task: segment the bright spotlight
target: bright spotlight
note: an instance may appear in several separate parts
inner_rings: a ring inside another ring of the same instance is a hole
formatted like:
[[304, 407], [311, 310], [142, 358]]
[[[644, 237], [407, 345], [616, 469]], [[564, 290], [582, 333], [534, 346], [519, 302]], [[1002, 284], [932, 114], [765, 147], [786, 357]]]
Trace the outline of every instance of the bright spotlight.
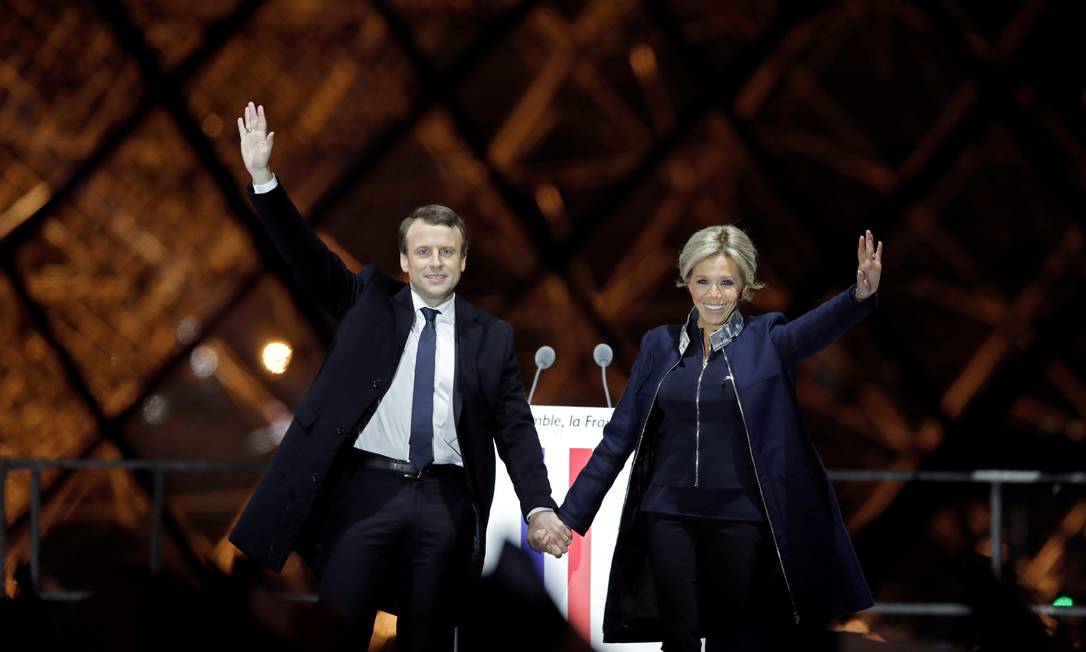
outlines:
[[265, 367], [268, 371], [274, 374], [281, 374], [285, 372], [290, 363], [292, 356], [292, 349], [287, 343], [280, 341], [273, 341], [265, 345], [262, 354], [262, 360]]
[[193, 374], [199, 378], [208, 378], [216, 373], [218, 362], [217, 355], [213, 347], [202, 345], [195, 348], [190, 355], [190, 364]]

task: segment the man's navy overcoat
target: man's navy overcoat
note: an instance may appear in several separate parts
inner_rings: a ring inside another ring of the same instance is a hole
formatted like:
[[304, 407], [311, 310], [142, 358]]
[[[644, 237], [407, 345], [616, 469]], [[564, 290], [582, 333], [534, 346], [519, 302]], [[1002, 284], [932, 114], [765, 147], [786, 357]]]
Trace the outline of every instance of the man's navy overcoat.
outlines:
[[[337, 456], [351, 445], [389, 386], [406, 343], [414, 315], [409, 285], [368, 265], [355, 274], [311, 231], [280, 185], [269, 193], [249, 195], [267, 232], [292, 269], [300, 288], [337, 319], [338, 325], [322, 365], [304, 398], [295, 408], [293, 420], [229, 538], [245, 555], [277, 571], [295, 548], [305, 557], [312, 546], [329, 545], [318, 537], [321, 489]], [[555, 507], [534, 422], [520, 381], [511, 325], [482, 311], [456, 295], [456, 364], [454, 406], [458, 437], [476, 518], [470, 569], [476, 574], [481, 568], [495, 479], [495, 445], [507, 468], [524, 514], [536, 507]]]

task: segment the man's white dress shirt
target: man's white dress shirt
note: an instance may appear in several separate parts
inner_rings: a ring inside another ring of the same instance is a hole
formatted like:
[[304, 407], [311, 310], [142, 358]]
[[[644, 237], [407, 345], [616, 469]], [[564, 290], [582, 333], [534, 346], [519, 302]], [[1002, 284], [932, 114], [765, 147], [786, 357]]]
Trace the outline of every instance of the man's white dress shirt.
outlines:
[[[409, 460], [410, 432], [417, 348], [426, 320], [420, 309], [428, 306], [412, 287], [411, 292], [414, 309], [414, 320], [404, 349], [389, 388], [381, 400], [373, 416], [362, 430], [354, 447], [398, 460]], [[433, 455], [435, 464], [463, 464], [455, 427], [453, 396], [455, 372], [455, 294], [437, 308], [439, 312], [435, 319], [436, 337], [436, 351], [433, 408]]]
[[[411, 292], [414, 309], [414, 321], [389, 389], [381, 400], [374, 414], [358, 436], [354, 444], [356, 448], [404, 461], [409, 459], [411, 418], [415, 364], [419, 338], [426, 320], [420, 309], [427, 305], [412, 287]], [[446, 301], [435, 309], [441, 312], [435, 319], [436, 341], [433, 430], [434, 434], [433, 449], [435, 464], [453, 464], [464, 466], [456, 433], [453, 400], [453, 390], [455, 379], [455, 294]], [[262, 184], [253, 184], [254, 194], [268, 193], [279, 185], [274, 174], [271, 180]], [[529, 511], [528, 518], [541, 511], [554, 511], [549, 508], [538, 507]]]

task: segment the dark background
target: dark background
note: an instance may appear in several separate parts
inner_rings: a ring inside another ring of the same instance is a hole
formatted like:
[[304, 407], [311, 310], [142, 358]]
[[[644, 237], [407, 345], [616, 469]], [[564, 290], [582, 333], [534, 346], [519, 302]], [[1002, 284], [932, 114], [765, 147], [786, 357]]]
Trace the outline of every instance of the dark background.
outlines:
[[[536, 347], [554, 345], [558, 362], [542, 376], [536, 404], [601, 405], [604, 397], [590, 351], [600, 341], [615, 347], [611, 392], [619, 396], [645, 329], [684, 318], [691, 300], [674, 285], [676, 253], [693, 230], [734, 221], [754, 237], [767, 286], [746, 310], [798, 315], [853, 282], [856, 237], [868, 227], [886, 244], [880, 311], [799, 369], [797, 396], [828, 468], [1080, 470], [1086, 460], [1086, 339], [1082, 327], [1086, 174], [1086, 45], [1077, 1], [1027, 2], [518, 1], [514, 0], [86, 1], [1, 0], [0, 9], [0, 453], [4, 456], [264, 460], [275, 440], [266, 429], [302, 397], [322, 358], [333, 324], [294, 288], [289, 272], [259, 230], [245, 196], [235, 121], [249, 99], [264, 104], [277, 139], [271, 166], [323, 238], [355, 268], [369, 261], [397, 272], [396, 226], [411, 207], [430, 202], [450, 205], [468, 220], [472, 245], [460, 292], [516, 327], [523, 379], [530, 383]], [[987, 496], [982, 486], [840, 483], [841, 503], [878, 601], [965, 600], [961, 568], [989, 554]], [[1086, 601], [1086, 501], [1080, 488], [1008, 488], [1005, 574], [1028, 602], [1050, 602], [1060, 594]], [[228, 569], [235, 553], [224, 537], [256, 478], [255, 474], [169, 474], [165, 563], [182, 575], [206, 560]], [[43, 531], [83, 524], [89, 533], [118, 527], [146, 540], [150, 484], [127, 471], [45, 473]], [[16, 591], [11, 569], [27, 558], [27, 474], [7, 475], [7, 594]], [[859, 624], [887, 638], [954, 637], [953, 625], [865, 616]], [[60, 566], [86, 567], [102, 553], [90, 535], [42, 558], [61, 585], [80, 583]], [[282, 376], [265, 371], [259, 351], [272, 338], [290, 343], [294, 359]], [[285, 578], [291, 589], [309, 590], [308, 577], [292, 562]]]

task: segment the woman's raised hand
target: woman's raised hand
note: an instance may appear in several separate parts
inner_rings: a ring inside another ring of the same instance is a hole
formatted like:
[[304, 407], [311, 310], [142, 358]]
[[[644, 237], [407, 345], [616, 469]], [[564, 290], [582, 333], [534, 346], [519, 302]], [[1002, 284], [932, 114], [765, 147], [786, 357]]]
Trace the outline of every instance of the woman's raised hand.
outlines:
[[872, 232], [868, 229], [865, 234], [859, 237], [857, 253], [858, 265], [856, 276], [856, 288], [855, 296], [857, 300], [864, 300], [877, 292], [880, 283], [882, 267], [883, 243], [879, 241], [876, 248]]

